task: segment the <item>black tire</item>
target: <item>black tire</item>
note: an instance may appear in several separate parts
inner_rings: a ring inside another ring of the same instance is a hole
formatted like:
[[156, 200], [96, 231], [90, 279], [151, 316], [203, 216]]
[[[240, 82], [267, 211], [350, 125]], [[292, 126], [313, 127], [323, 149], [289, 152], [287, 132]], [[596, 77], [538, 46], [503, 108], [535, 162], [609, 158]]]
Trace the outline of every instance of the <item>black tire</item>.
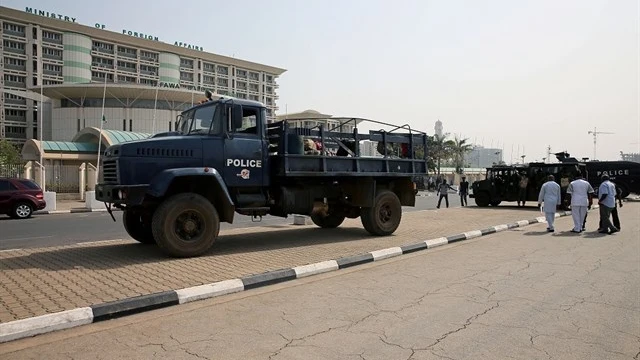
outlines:
[[32, 216], [33, 212], [33, 205], [28, 202], [19, 202], [14, 206], [10, 215], [12, 218], [19, 219], [24, 219], [29, 218]]
[[378, 236], [385, 236], [393, 234], [400, 224], [402, 217], [402, 207], [399, 199], [396, 194], [387, 190], [385, 190], [378, 193], [374, 201], [373, 208], [361, 208], [361, 221], [364, 227], [370, 234]]
[[502, 202], [500, 201], [492, 201], [491, 204], [491, 206], [496, 207]]
[[485, 207], [489, 206], [490, 202], [490, 198], [488, 194], [484, 192], [481, 192], [475, 195], [475, 202], [478, 207]]
[[630, 191], [624, 186], [619, 186], [621, 191], [620, 198], [623, 199], [629, 196], [630, 195]]
[[203, 196], [193, 193], [180, 193], [165, 200], [157, 209], [153, 216], [152, 225], [153, 236], [161, 250], [170, 256], [179, 257], [191, 257], [203, 254], [213, 246], [219, 232], [220, 225], [218, 213], [213, 205]]
[[321, 228], [336, 228], [344, 222], [345, 218], [345, 214], [335, 213], [331, 213], [326, 216], [323, 216], [319, 214], [312, 214], [311, 219], [315, 225]]
[[359, 217], [360, 217], [361, 211], [360, 207], [350, 206], [345, 209], [345, 216], [346, 218], [355, 219]]
[[123, 221], [124, 227], [128, 234], [135, 240], [143, 244], [155, 244], [150, 217], [148, 219], [142, 215], [139, 211], [129, 210], [125, 210], [123, 213]]

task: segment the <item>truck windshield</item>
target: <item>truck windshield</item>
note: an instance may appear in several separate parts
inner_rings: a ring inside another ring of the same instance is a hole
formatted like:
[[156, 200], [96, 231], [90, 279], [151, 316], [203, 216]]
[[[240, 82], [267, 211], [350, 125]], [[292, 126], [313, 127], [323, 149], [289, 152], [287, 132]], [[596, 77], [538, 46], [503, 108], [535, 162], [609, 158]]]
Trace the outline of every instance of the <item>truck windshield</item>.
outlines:
[[217, 105], [211, 105], [209, 106], [201, 107], [189, 111], [183, 114], [180, 124], [179, 132], [187, 135], [194, 134], [208, 134], [213, 122], [216, 106]]

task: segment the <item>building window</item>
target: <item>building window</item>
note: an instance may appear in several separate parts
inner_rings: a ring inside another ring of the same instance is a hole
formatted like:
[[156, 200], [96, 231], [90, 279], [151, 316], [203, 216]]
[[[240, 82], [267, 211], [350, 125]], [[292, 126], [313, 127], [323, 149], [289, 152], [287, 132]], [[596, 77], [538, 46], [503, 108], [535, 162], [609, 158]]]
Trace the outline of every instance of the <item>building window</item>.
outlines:
[[43, 40], [47, 41], [47, 40], [55, 42], [62, 42], [62, 34], [58, 33], [51, 32], [49, 31], [43, 30], [42, 35]]
[[25, 26], [14, 24], [8, 22], [4, 22], [3, 25], [3, 30], [8, 33], [11, 34], [20, 34], [24, 37], [25, 31]]

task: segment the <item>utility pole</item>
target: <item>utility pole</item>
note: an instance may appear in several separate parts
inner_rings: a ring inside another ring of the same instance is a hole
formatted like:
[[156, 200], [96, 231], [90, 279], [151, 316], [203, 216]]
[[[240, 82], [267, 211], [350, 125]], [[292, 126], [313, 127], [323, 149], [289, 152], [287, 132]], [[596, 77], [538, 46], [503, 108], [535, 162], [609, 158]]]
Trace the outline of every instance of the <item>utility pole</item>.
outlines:
[[593, 159], [594, 161], [597, 160], [596, 155], [597, 137], [597, 135], [602, 134], [615, 134], [611, 132], [607, 132], [597, 131], [596, 127], [595, 126], [593, 131], [588, 131], [588, 134], [592, 134], [593, 135], [594, 153]]

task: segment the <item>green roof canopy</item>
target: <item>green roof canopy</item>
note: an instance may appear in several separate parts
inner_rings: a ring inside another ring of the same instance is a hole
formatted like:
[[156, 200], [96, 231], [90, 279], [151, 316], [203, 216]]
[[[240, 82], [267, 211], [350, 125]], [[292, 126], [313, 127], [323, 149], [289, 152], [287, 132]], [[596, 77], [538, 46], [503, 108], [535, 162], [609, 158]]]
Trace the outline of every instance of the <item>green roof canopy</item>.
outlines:
[[43, 141], [42, 144], [43, 150], [46, 152], [62, 152], [85, 153], [97, 153], [98, 149], [98, 144], [94, 143], [79, 143], [75, 142], [53, 141]]
[[103, 133], [111, 139], [113, 145], [121, 143], [130, 141], [146, 139], [152, 136], [151, 134], [145, 133], [140, 133], [124, 131], [112, 130], [103, 130]]

